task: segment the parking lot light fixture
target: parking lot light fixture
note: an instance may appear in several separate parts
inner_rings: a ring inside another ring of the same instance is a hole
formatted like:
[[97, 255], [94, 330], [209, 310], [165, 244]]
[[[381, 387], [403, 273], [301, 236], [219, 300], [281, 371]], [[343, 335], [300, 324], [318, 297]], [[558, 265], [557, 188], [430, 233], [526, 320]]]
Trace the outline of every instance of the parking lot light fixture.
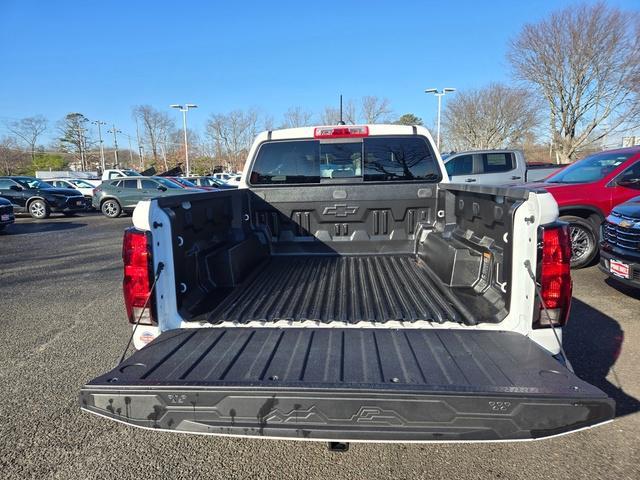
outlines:
[[437, 138], [436, 142], [438, 150], [440, 150], [440, 139], [441, 117], [441, 109], [442, 97], [448, 93], [452, 93], [455, 92], [455, 88], [450, 87], [446, 87], [441, 90], [434, 88], [425, 89], [425, 93], [430, 94], [434, 94], [438, 99], [437, 127]]
[[185, 105], [177, 104], [171, 104], [169, 108], [174, 108], [179, 110], [182, 112], [183, 118], [184, 143], [185, 149], [185, 161], [186, 175], [190, 177], [190, 169], [188, 149], [187, 121], [187, 113], [189, 109], [193, 109], [199, 107], [195, 104], [183, 104]]

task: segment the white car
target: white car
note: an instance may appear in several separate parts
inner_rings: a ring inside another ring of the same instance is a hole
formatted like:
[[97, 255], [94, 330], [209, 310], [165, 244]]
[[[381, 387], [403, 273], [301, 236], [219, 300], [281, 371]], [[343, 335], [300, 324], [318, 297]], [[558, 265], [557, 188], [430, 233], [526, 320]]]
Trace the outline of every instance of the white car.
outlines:
[[93, 196], [93, 190], [95, 186], [87, 180], [83, 179], [75, 178], [59, 178], [57, 179], [48, 179], [47, 182], [57, 188], [69, 188], [77, 190], [86, 198], [89, 200], [91, 200]]
[[220, 173], [215, 173], [212, 175], [211, 176], [226, 183], [233, 175], [233, 174], [228, 173], [224, 173], [218, 172]]
[[231, 175], [229, 179], [225, 182], [229, 185], [234, 186], [238, 186], [240, 185], [241, 175]]

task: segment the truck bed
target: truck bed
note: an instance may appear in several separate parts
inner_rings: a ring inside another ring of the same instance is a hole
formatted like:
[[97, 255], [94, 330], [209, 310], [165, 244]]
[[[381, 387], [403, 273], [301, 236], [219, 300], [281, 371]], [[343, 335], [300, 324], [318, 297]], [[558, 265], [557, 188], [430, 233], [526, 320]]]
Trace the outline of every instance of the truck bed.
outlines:
[[439, 322], [458, 321], [460, 315], [449, 301], [446, 290], [430, 277], [423, 261], [413, 255], [364, 256], [272, 256], [246, 281], [234, 289], [224, 302], [209, 315], [209, 321], [216, 323], [228, 321], [235, 323], [287, 321], [343, 322], [347, 323], [400, 321], [411, 322], [422, 320]]
[[399, 441], [528, 439], [553, 435], [606, 421], [613, 417], [613, 402], [601, 391], [577, 378], [527, 337], [510, 332], [419, 329], [259, 328], [213, 328], [168, 331], [114, 369], [84, 385], [81, 394], [82, 409], [136, 426], [199, 433], [347, 441], [352, 440]]

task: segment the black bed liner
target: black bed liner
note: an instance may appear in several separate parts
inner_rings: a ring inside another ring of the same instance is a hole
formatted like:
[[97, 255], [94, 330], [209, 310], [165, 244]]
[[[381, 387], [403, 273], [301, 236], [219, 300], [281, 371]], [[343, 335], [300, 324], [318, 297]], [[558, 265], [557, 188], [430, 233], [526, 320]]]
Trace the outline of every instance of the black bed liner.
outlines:
[[353, 324], [360, 322], [383, 322], [394, 320], [410, 322], [420, 320], [440, 322], [459, 321], [460, 315], [448, 297], [445, 289], [429, 276], [425, 264], [414, 255], [381, 255], [372, 256], [272, 256], [248, 281], [237, 287], [218, 308], [209, 315], [208, 320], [214, 323], [226, 321], [241, 323], [256, 321], [270, 322], [279, 320], [302, 321], [309, 320], [327, 323], [338, 321]]
[[235, 328], [176, 329], [165, 333], [110, 372], [91, 381], [81, 389], [81, 406], [86, 410], [137, 426], [200, 433], [331, 440], [360, 440], [395, 441], [528, 439], [556, 434], [596, 424], [613, 418], [614, 403], [601, 391], [576, 377], [529, 339], [517, 333], [473, 330], [318, 328]]

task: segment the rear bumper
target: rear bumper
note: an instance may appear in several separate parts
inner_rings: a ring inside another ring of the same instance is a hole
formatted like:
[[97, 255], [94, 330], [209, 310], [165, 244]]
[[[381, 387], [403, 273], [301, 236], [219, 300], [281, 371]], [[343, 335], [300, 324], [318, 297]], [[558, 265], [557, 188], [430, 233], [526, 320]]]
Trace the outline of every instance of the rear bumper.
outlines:
[[88, 207], [88, 203], [84, 197], [57, 203], [49, 202], [50, 209], [52, 212], [61, 213], [79, 212], [86, 211]]
[[384, 394], [373, 391], [348, 392], [337, 390], [313, 391], [293, 391], [236, 389], [238, 390], [179, 389], [113, 391], [109, 390], [82, 390], [81, 405], [83, 410], [137, 427], [198, 434], [242, 436], [329, 441], [418, 442], [441, 441], [484, 441], [529, 440], [557, 435], [596, 425], [610, 420], [614, 414], [614, 404], [610, 399], [552, 398], [533, 400], [524, 396], [493, 395], [489, 396], [406, 393]]
[[595, 425], [613, 419], [615, 403], [601, 391], [578, 378], [529, 339], [510, 332], [363, 329], [241, 328], [179, 329], [162, 334], [115, 369], [89, 382], [81, 389], [80, 404], [83, 410], [137, 427], [202, 434], [341, 441], [416, 441], [490, 441], [535, 439], [560, 434]]

